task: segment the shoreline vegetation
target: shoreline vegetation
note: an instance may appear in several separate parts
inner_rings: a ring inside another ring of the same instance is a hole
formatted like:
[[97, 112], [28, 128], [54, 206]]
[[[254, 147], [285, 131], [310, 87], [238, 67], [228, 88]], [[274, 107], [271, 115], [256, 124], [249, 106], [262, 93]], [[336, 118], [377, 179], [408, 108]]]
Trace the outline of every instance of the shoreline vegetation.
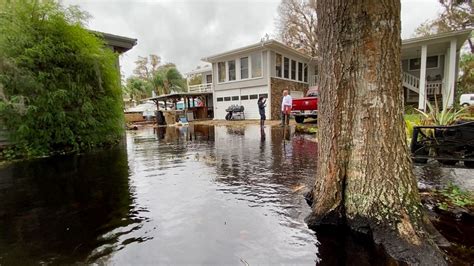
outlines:
[[88, 31], [84, 27], [88, 14], [75, 7], [65, 7], [54, 1], [39, 2], [35, 1], [27, 2], [7, 1], [0, 3], [0, 9], [5, 11], [0, 18], [0, 117], [9, 142], [14, 144], [3, 150], [1, 156], [6, 159], [33, 158], [60, 154], [79, 153], [113, 145], [119, 141], [124, 131], [123, 124], [124, 119], [119, 70], [115, 67], [118, 55], [106, 46], [105, 41], [97, 34]]

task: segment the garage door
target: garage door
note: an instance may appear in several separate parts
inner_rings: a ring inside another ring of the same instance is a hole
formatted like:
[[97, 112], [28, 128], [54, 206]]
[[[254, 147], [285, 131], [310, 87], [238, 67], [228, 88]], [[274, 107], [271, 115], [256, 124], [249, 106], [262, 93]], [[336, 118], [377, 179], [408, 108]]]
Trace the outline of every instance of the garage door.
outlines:
[[[230, 105], [234, 104], [243, 105], [244, 107], [245, 119], [260, 119], [258, 108], [257, 101], [260, 96], [265, 96], [263, 97], [268, 98], [268, 93], [267, 87], [255, 87], [255, 88], [233, 89], [235, 90], [217, 91], [215, 93], [216, 97], [215, 118], [218, 119], [225, 119], [226, 112], [225, 111]], [[268, 117], [270, 105], [270, 102], [267, 102], [267, 117]]]
[[240, 105], [240, 89], [233, 89], [235, 90], [217, 91], [215, 93], [216, 102], [214, 110], [214, 114], [215, 119], [225, 119], [226, 114], [227, 114], [225, 110], [231, 105], [235, 104]]

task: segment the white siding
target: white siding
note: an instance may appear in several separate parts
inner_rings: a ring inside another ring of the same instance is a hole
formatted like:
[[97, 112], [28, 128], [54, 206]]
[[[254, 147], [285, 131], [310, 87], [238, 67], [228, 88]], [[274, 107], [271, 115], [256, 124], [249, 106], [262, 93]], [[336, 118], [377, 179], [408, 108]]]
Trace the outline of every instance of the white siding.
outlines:
[[[214, 119], [225, 119], [225, 115], [227, 114], [225, 110], [231, 105], [235, 104], [244, 106], [244, 113], [246, 119], [260, 119], [257, 102], [259, 95], [264, 94], [269, 94], [268, 86], [264, 86], [260, 87], [257, 87], [217, 91], [214, 92], [215, 103], [214, 114]], [[270, 102], [271, 101], [267, 100], [266, 115], [268, 120], [270, 116]], [[225, 99], [225, 97], [230, 97], [230, 101], [216, 101], [220, 98]], [[239, 100], [232, 100], [232, 97], [238, 97]], [[242, 96], [246, 96], [249, 98], [242, 100]], [[250, 99], [250, 96], [256, 97], [252, 95], [254, 95], [258, 98]]]

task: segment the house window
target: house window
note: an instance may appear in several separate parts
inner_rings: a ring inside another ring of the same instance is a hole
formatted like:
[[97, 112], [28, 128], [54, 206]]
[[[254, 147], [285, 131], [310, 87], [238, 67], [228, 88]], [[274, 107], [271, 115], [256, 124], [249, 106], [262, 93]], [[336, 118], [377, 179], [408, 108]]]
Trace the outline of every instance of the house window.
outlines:
[[308, 82], [308, 66], [305, 62], [303, 69], [304, 67], [304, 82]]
[[241, 98], [241, 100], [248, 100], [249, 98], [249, 96], [247, 95], [242, 95]]
[[[434, 68], [438, 68], [439, 66], [439, 60], [438, 56], [428, 56], [426, 60], [426, 67], [427, 69]], [[421, 67], [421, 58], [413, 58], [409, 60], [409, 70], [419, 70]]]
[[227, 62], [228, 64], [228, 80], [231, 81], [236, 80], [236, 71], [235, 60], [232, 60]]
[[282, 77], [282, 55], [280, 54], [276, 54], [276, 74], [275, 72], [276, 77]]
[[222, 97], [218, 97], [217, 100], [217, 102], [222, 102], [223, 100], [223, 98]]
[[218, 81], [221, 82], [225, 82], [225, 62], [218, 62]]
[[232, 101], [238, 101], [239, 100], [239, 96], [232, 96]]
[[284, 62], [283, 75], [284, 73], [283, 77], [288, 79], [289, 77], [289, 64], [290, 66], [289, 62], [290, 60], [288, 58], [284, 57]]
[[231, 97], [224, 97], [224, 101], [230, 101], [231, 99]]
[[296, 62], [295, 60], [291, 60], [291, 78], [292, 80], [296, 80]]
[[245, 57], [240, 59], [240, 63], [241, 79], [247, 79], [249, 76], [249, 72], [248, 57]]
[[303, 81], [303, 64], [300, 62], [298, 62], [298, 81]]
[[212, 76], [213, 75], [210, 74], [206, 75], [206, 83], [212, 83]]
[[262, 75], [262, 53], [260, 52], [255, 53], [251, 54], [251, 66], [252, 78], [261, 77]]
[[250, 95], [250, 99], [252, 100], [253, 99], [258, 99], [258, 95], [256, 94], [254, 95]]
[[259, 94], [259, 98], [260, 97], [268, 98], [268, 94], [264, 93], [266, 94]]

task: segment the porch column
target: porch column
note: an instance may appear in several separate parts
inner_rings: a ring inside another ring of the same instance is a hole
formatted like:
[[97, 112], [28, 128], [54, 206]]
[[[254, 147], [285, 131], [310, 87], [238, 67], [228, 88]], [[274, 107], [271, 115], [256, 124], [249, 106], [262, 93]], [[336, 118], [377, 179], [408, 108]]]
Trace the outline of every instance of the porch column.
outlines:
[[446, 93], [447, 91], [446, 99], [447, 97], [447, 107], [451, 107], [453, 106], [454, 98], [454, 93], [456, 78], [456, 70], [457, 66], [456, 61], [457, 40], [455, 38], [450, 41], [449, 55], [449, 62], [448, 79]]
[[449, 57], [450, 53], [450, 48], [448, 47], [444, 55], [444, 68], [443, 72], [442, 91], [442, 103], [443, 103], [442, 107], [448, 106], [448, 96], [449, 92], [448, 88], [449, 80], [449, 71], [450, 67], [449, 63], [450, 61]]
[[419, 94], [419, 102], [418, 109], [421, 110], [425, 110], [426, 106], [426, 69], [427, 49], [427, 45], [423, 45], [421, 48], [421, 58], [420, 73]]

